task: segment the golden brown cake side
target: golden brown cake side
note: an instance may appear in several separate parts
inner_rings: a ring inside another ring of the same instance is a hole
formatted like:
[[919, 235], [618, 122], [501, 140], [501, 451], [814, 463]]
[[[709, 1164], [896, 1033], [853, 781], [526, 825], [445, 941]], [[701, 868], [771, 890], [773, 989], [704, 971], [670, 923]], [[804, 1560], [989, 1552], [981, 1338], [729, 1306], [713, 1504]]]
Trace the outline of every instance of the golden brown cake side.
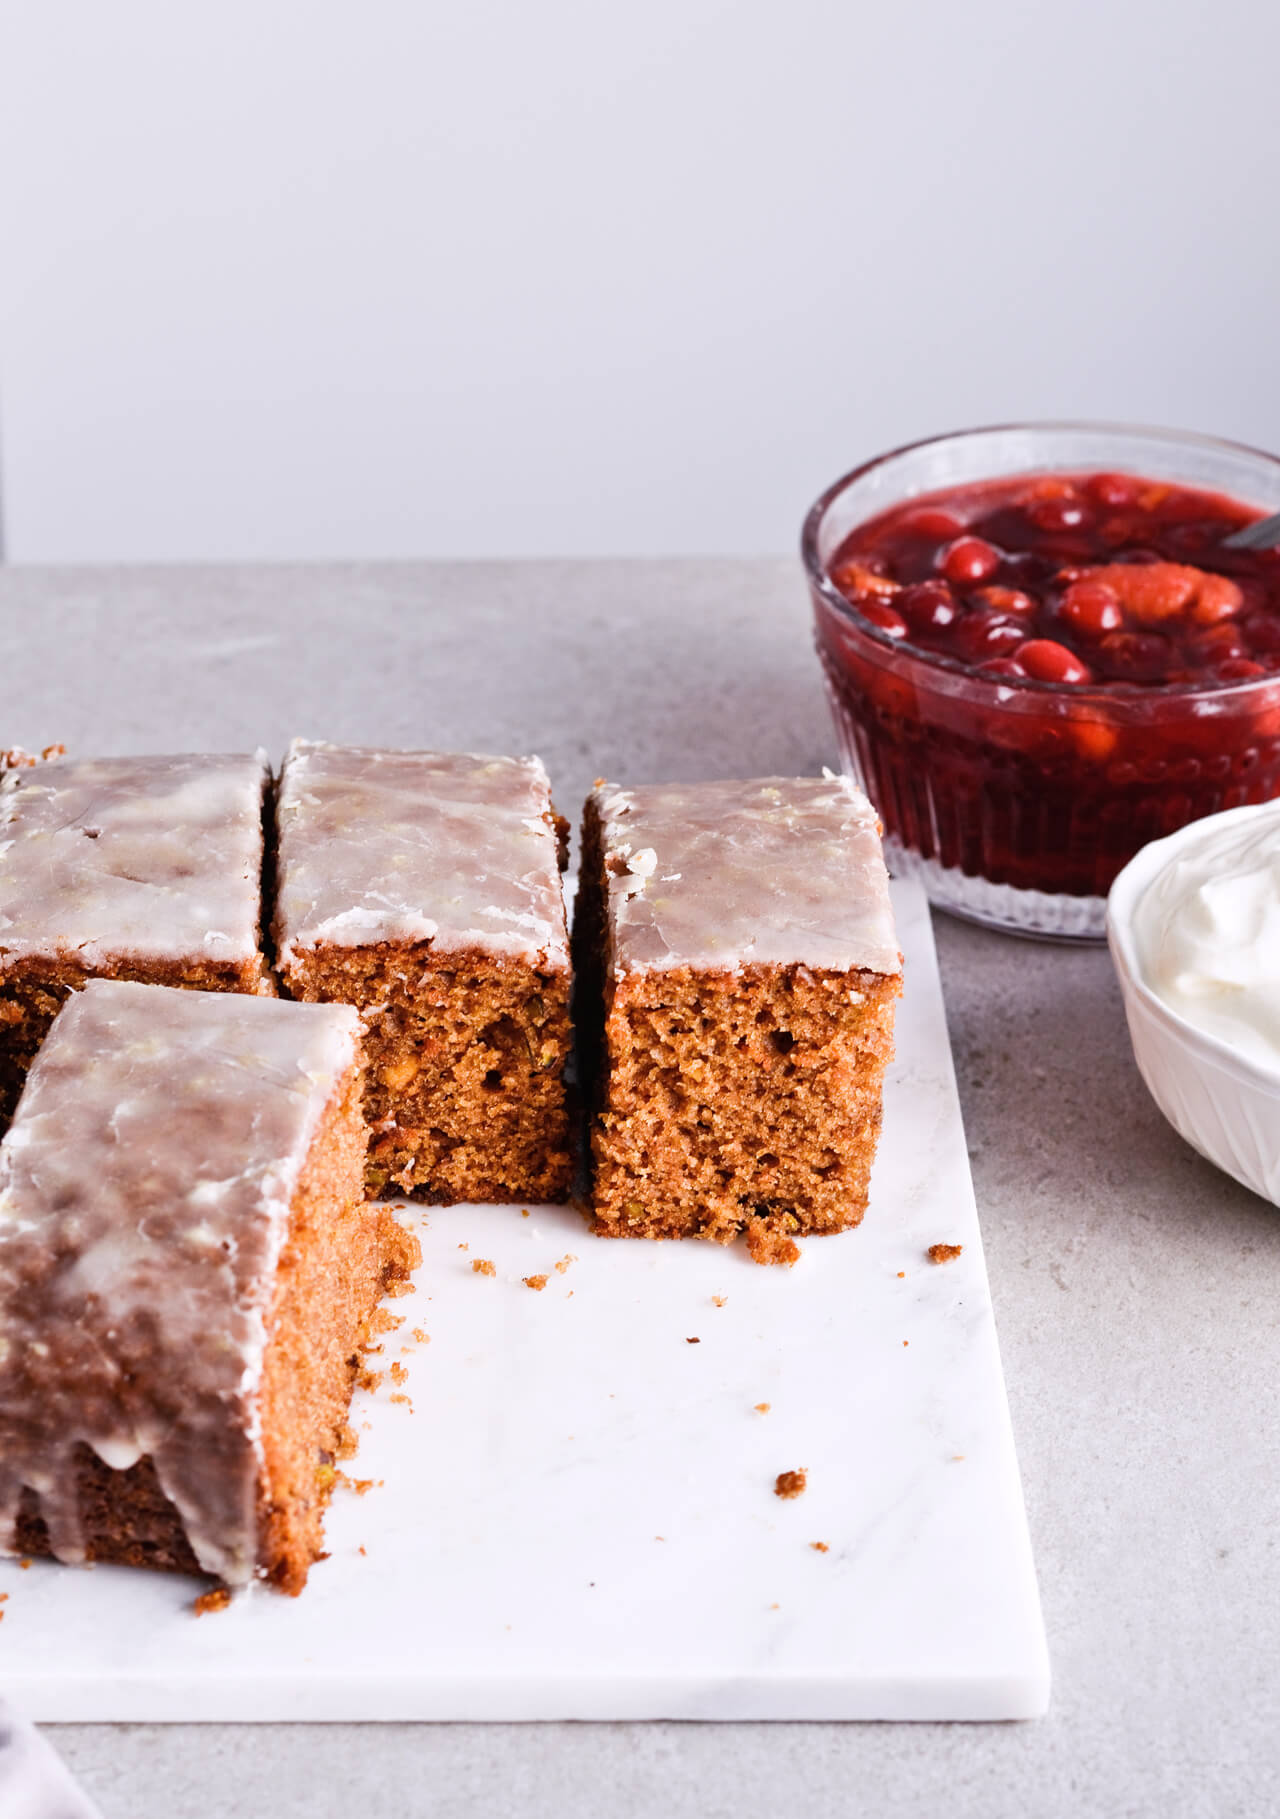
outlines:
[[540, 969], [520, 959], [472, 949], [438, 952], [427, 942], [322, 949], [297, 955], [283, 976], [290, 995], [312, 1002], [349, 1002], [364, 1013], [367, 1063], [365, 1113], [371, 1132], [366, 1182], [371, 1193], [398, 1192], [436, 1203], [564, 1199], [571, 1181], [572, 1163], [563, 1073], [571, 1045], [568, 971]]
[[264, 1454], [259, 1496], [260, 1573], [292, 1596], [303, 1590], [310, 1565], [323, 1554], [323, 1518], [347, 1428], [348, 1408], [374, 1312], [385, 1291], [421, 1261], [420, 1243], [383, 1208], [363, 1198], [366, 1139], [360, 1075], [354, 1070], [327, 1113], [303, 1166], [291, 1203], [290, 1227], [277, 1270], [259, 1402]]
[[[836, 779], [615, 791], [600, 785], [586, 804], [574, 942], [579, 1042], [592, 1105], [590, 1152], [595, 1230], [606, 1236], [746, 1238], [757, 1259], [787, 1261], [790, 1236], [846, 1230], [862, 1219], [880, 1126], [884, 1070], [893, 1053], [893, 1014], [902, 981], [873, 818], [865, 800]], [[821, 842], [816, 867], [804, 870], [815, 841]], [[879, 964], [848, 964], [860, 952]], [[854, 901], [841, 902], [845, 877]]]

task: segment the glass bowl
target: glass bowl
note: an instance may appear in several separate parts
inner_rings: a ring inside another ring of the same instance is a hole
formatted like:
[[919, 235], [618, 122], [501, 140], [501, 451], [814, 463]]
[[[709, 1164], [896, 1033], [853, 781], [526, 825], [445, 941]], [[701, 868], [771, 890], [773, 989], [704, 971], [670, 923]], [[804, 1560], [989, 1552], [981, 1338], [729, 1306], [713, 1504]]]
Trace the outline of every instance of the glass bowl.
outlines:
[[803, 526], [802, 551], [814, 607], [816, 634], [844, 767], [870, 795], [884, 823], [886, 855], [895, 874], [920, 878], [933, 904], [969, 919], [1021, 934], [1072, 941], [1104, 939], [1106, 895], [1116, 875], [1141, 847], [1202, 816], [1280, 796], [1280, 674], [1231, 683], [1083, 685], [981, 675], [954, 658], [906, 647], [866, 619], [832, 582], [827, 568], [851, 530], [899, 503], [945, 488], [1013, 475], [1097, 471], [1135, 474], [1229, 495], [1264, 512], [1280, 511], [1280, 458], [1242, 446], [1189, 433], [1119, 426], [1045, 423], [964, 431], [911, 445], [870, 461], [837, 481], [816, 501]]

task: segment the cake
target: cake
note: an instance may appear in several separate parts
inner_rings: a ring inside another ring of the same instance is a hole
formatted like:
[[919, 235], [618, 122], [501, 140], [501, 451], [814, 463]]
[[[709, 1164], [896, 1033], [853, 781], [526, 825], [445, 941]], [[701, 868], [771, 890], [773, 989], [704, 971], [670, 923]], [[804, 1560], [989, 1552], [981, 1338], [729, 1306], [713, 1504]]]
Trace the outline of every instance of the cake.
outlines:
[[590, 1144], [595, 1229], [602, 1235], [665, 1238], [695, 1236], [727, 1242], [744, 1233], [757, 1261], [793, 1261], [795, 1234], [837, 1232], [862, 1220], [881, 1120], [882, 1086], [902, 971], [876, 817], [866, 798], [848, 779], [818, 777], [619, 788], [599, 783], [586, 804], [574, 940], [580, 1050], [594, 1100]]
[[30, 1072], [0, 1159], [0, 1550], [72, 1561], [108, 1561], [212, 1575], [232, 1587], [260, 1577], [296, 1595], [321, 1549], [323, 1513], [363, 1341], [380, 1295], [417, 1261], [417, 1241], [361, 1194], [364, 1155], [358, 1016], [347, 1007], [299, 1005], [280, 999], [92, 980], [61, 1009]]
[[278, 792], [277, 880], [273, 932], [282, 987], [294, 999], [354, 1004], [364, 1013], [368, 1064], [365, 1109], [371, 1132], [367, 1180], [371, 1192], [398, 1191], [433, 1202], [555, 1200], [566, 1195], [572, 1173], [563, 1071], [570, 1049], [570, 968], [560, 876], [561, 837], [540, 760], [358, 749], [296, 741], [285, 759]]
[[0, 771], [0, 1120], [11, 1114], [31, 1061], [60, 1004], [91, 977], [104, 976], [215, 991], [272, 992], [259, 941], [264, 796], [269, 778], [264, 754], [235, 756], [153, 756], [63, 760]]

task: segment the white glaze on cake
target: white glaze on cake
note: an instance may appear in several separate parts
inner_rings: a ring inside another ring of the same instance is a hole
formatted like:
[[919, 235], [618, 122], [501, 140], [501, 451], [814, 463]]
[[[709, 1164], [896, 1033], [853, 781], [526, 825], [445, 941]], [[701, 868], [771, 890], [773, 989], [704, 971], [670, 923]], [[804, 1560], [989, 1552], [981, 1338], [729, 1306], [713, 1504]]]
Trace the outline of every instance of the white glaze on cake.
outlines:
[[608, 888], [612, 970], [615, 976], [683, 967], [722, 972], [750, 965], [789, 966], [896, 974], [901, 966], [877, 818], [871, 804], [849, 778], [826, 773], [822, 778], [773, 778], [617, 788], [603, 783], [593, 793], [601, 819]]
[[33, 957], [71, 959], [91, 970], [140, 957], [161, 962], [251, 963], [257, 953], [262, 852], [262, 802], [268, 776], [265, 754], [248, 755], [184, 755], [62, 760], [0, 773], [0, 972]]
[[22, 1486], [37, 1491], [55, 1555], [75, 1562], [84, 1552], [74, 1479], [74, 1450], [81, 1441], [117, 1471], [149, 1455], [202, 1568], [236, 1585], [252, 1577], [256, 1559], [256, 1500], [262, 1460], [257, 1404], [275, 1275], [298, 1177], [327, 1106], [349, 1077], [357, 1055], [360, 1020], [351, 1008], [93, 979], [61, 1009], [30, 1073], [13, 1123], [0, 1148], [0, 1550], [9, 1551]]
[[353, 948], [373, 943], [429, 942], [437, 952], [474, 948], [560, 971], [568, 966], [565, 920], [548, 778], [540, 760], [347, 748], [298, 740], [285, 758], [278, 798], [278, 875], [274, 936], [284, 973], [302, 952], [328, 946]]

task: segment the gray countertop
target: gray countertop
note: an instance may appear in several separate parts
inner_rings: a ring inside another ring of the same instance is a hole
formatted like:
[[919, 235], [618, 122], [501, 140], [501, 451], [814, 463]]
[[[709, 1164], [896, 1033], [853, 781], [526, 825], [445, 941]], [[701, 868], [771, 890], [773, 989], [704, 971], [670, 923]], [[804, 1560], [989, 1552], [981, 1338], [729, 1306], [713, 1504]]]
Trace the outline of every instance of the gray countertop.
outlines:
[[[49, 1734], [110, 1819], [204, 1819], [204, 1815], [520, 1816], [751, 1816], [782, 1811], [895, 1815], [1258, 1815], [1280, 1808], [1280, 1561], [1277, 1557], [1280, 1215], [1201, 1161], [1163, 1123], [1136, 1076], [1106, 955], [1020, 942], [936, 918], [952, 1037], [1055, 1674], [1050, 1716], [1020, 1725], [697, 1725], [60, 1727]], [[834, 754], [799, 575], [792, 562], [682, 561], [0, 572], [0, 740], [34, 747], [59, 738], [78, 753], [267, 746], [275, 756], [295, 731], [342, 741], [540, 752], [571, 815], [597, 773], [621, 780], [811, 772]]]

